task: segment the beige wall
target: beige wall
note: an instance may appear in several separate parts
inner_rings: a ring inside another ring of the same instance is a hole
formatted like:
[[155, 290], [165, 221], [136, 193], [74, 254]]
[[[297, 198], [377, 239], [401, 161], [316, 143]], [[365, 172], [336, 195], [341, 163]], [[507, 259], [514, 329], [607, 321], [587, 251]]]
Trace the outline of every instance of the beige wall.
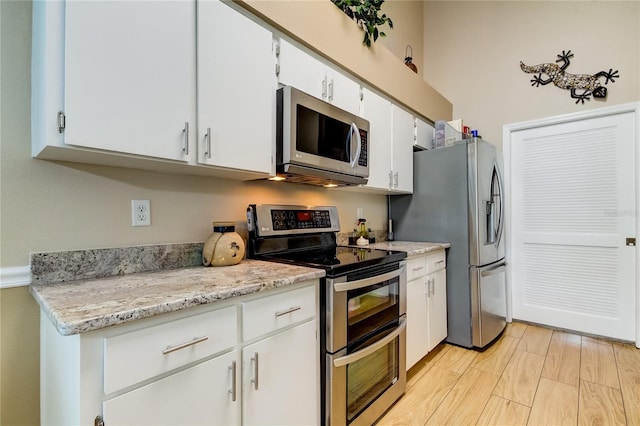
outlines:
[[[477, 128], [485, 139], [501, 146], [503, 125], [533, 119], [640, 100], [640, 2], [636, 1], [468, 1], [429, 1], [424, 3], [424, 78], [454, 104], [454, 118], [461, 118], [472, 127]], [[566, 71], [577, 74], [594, 74], [602, 70], [617, 69], [621, 77], [613, 84], [606, 85], [609, 91], [607, 101], [592, 100], [576, 105], [568, 90], [560, 89], [551, 84], [533, 88], [529, 82], [533, 75], [520, 71], [519, 62], [534, 64], [553, 62], [562, 50], [571, 50], [575, 55]]]
[[403, 62], [405, 58], [408, 44], [412, 47], [413, 57], [412, 63], [418, 68], [418, 75], [423, 76], [423, 60], [424, 56], [423, 47], [423, 30], [424, 26], [423, 11], [424, 1], [408, 0], [387, 0], [382, 6], [382, 12], [391, 18], [395, 28], [389, 30], [386, 24], [383, 27], [387, 37], [383, 38], [379, 38], [378, 42], [387, 48], [392, 54]]

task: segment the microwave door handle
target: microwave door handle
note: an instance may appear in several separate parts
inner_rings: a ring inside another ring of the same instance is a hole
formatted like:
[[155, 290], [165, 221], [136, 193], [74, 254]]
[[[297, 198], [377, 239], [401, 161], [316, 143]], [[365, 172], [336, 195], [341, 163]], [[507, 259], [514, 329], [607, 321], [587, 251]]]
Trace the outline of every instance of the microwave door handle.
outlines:
[[[362, 144], [361, 136], [358, 128], [356, 124], [352, 123], [351, 125], [350, 134], [355, 133], [357, 142], [357, 146], [355, 155], [353, 156], [351, 161], [350, 164], [352, 168], [355, 167], [358, 161], [361, 154]], [[353, 140], [352, 138], [351, 136], [351, 140]]]

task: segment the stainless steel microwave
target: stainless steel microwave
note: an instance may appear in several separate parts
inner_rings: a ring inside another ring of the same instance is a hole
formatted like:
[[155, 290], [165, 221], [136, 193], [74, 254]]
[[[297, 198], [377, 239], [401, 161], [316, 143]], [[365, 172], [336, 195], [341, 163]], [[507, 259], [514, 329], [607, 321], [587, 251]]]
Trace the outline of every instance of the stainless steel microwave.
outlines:
[[290, 86], [285, 86], [277, 90], [277, 124], [276, 128], [277, 148], [277, 173], [289, 181], [330, 186], [340, 186], [366, 184], [369, 173], [369, 148], [368, 144], [369, 122], [364, 119], [294, 88]]

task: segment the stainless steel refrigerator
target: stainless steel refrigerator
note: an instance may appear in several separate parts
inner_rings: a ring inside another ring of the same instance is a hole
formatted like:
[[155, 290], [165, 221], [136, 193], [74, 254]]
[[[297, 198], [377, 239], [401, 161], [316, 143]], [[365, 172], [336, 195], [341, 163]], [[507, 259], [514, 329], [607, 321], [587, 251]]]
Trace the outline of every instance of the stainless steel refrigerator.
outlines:
[[483, 348], [494, 340], [506, 326], [506, 301], [504, 232], [504, 196], [501, 173], [501, 162], [493, 145], [481, 139], [476, 138], [458, 141], [451, 146], [438, 149], [414, 152], [414, 186], [412, 195], [390, 196], [390, 217], [393, 221], [394, 239], [405, 241], [449, 242], [451, 246], [447, 251], [447, 307], [448, 331], [447, 342], [461, 346]]

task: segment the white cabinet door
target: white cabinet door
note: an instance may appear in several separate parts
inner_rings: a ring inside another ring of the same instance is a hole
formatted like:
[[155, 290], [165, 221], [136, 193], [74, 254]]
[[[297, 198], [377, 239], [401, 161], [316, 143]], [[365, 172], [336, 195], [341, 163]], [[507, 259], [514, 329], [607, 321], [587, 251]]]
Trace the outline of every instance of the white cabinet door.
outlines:
[[356, 82], [343, 74], [334, 69], [328, 68], [326, 69], [327, 93], [327, 101], [344, 110], [356, 115], [360, 114], [360, 85]]
[[415, 117], [415, 129], [414, 146], [418, 149], [433, 149], [434, 127], [430, 124], [420, 118]]
[[275, 170], [273, 163], [275, 140], [275, 92], [276, 88], [275, 61], [272, 51], [272, 33], [219, 0], [207, 0], [198, 3], [198, 117], [197, 148], [198, 162], [218, 166], [274, 174]]
[[391, 169], [390, 154], [391, 150], [390, 146], [391, 134], [391, 103], [375, 93], [363, 87], [362, 117], [370, 122], [370, 130], [368, 138], [369, 150], [368, 154], [369, 166], [369, 176], [366, 188], [379, 189], [387, 191], [391, 188]]
[[234, 351], [198, 365], [107, 401], [103, 402], [103, 417], [107, 425], [204, 425], [231, 425], [240, 423], [240, 389], [234, 394], [233, 384], [239, 384], [239, 368], [235, 369], [236, 374], [235, 381], [233, 375], [233, 363], [237, 361], [238, 352]]
[[428, 346], [427, 350], [430, 351], [447, 337], [447, 311], [446, 288], [446, 270], [443, 269], [430, 275], [426, 278], [430, 280], [430, 290], [428, 306], [428, 317], [429, 331]]
[[393, 167], [392, 165], [393, 178], [392, 189], [394, 192], [413, 193], [413, 152], [414, 130], [414, 120], [412, 114], [395, 105], [392, 105], [392, 159]]
[[408, 370], [429, 352], [429, 339], [428, 294], [429, 288], [426, 276], [422, 276], [407, 283], [407, 311], [406, 346], [406, 369]]
[[243, 348], [243, 425], [313, 425], [319, 423], [319, 352], [316, 339], [316, 320], [305, 323]]
[[327, 66], [312, 56], [282, 38], [279, 43], [279, 67], [278, 82], [283, 85], [290, 85], [317, 98], [333, 104], [353, 114], [359, 114], [360, 104], [360, 85], [356, 82], [333, 68]]
[[310, 95], [320, 99], [326, 99], [327, 91], [325, 76], [325, 67], [321, 62], [292, 44], [283, 39], [279, 39], [279, 67], [278, 80], [280, 84], [292, 86]]
[[195, 18], [196, 8], [195, 1], [168, 2], [164, 1], [130, 2], [106, 1], [68, 1], [65, 7], [65, 79], [64, 86], [66, 125], [64, 140], [66, 144], [167, 159], [187, 161], [185, 122], [195, 126], [196, 87], [195, 66]]

